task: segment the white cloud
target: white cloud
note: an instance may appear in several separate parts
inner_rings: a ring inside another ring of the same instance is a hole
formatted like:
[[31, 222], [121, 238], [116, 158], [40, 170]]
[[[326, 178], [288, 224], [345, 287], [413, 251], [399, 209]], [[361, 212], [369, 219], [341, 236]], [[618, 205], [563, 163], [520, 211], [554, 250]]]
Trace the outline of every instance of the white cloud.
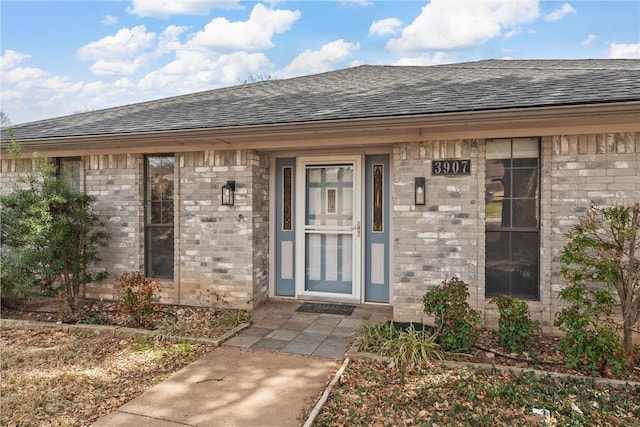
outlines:
[[29, 54], [12, 51], [6, 51], [2, 56], [2, 71], [0, 71], [0, 78], [3, 87], [0, 93], [0, 102], [3, 106], [3, 110], [11, 117], [13, 123], [21, 123], [44, 117], [50, 117], [70, 114], [74, 111], [101, 108], [131, 102], [142, 101], [145, 96], [148, 100], [151, 95], [132, 90], [133, 84], [126, 79], [121, 79], [114, 82], [91, 82], [73, 81], [67, 76], [53, 74], [43, 69], [19, 65], [24, 61], [29, 58]]
[[180, 26], [170, 25], [159, 35], [156, 49], [154, 53], [155, 56], [159, 56], [173, 52], [179, 49], [182, 45], [179, 38], [184, 32], [188, 30], [188, 26]]
[[564, 3], [561, 7], [553, 11], [545, 16], [545, 20], [550, 22], [557, 21], [563, 19], [566, 15], [571, 14], [577, 14], [577, 12], [569, 3]]
[[611, 43], [609, 51], [609, 58], [632, 59], [640, 59], [640, 43], [630, 44], [623, 44]]
[[77, 52], [77, 57], [82, 60], [120, 60], [128, 58], [150, 47], [153, 43], [156, 37], [156, 33], [152, 32], [147, 32], [144, 25], [140, 25], [130, 29], [128, 28], [121, 28], [114, 36], [107, 36], [97, 41], [93, 42], [81, 47]]
[[178, 58], [165, 66], [148, 74], [139, 81], [138, 88], [143, 91], [152, 92], [158, 97], [165, 94], [188, 93], [209, 89], [231, 84], [236, 84], [248, 75], [259, 73], [274, 66], [263, 53], [254, 53], [238, 52], [217, 56], [212, 56], [205, 52], [191, 51], [185, 51], [180, 53]]
[[134, 73], [147, 64], [146, 58], [142, 56], [132, 60], [114, 61], [108, 61], [100, 60], [95, 62], [90, 68], [91, 72], [96, 76], [119, 75], [129, 75]]
[[427, 66], [450, 63], [454, 62], [459, 55], [445, 52], [435, 52], [437, 53], [430, 54], [426, 53], [418, 55], [399, 58], [393, 65], [412, 66]]
[[522, 33], [522, 29], [519, 27], [518, 27], [504, 33], [503, 36], [504, 39], [509, 39], [513, 37]]
[[159, 35], [154, 32], [147, 32], [145, 26], [141, 25], [131, 28], [122, 28], [114, 35], [105, 37], [81, 47], [77, 52], [76, 56], [82, 60], [91, 60], [95, 61], [90, 67], [90, 71], [96, 76], [119, 75], [132, 75], [148, 64], [151, 59], [173, 52], [181, 46], [179, 36], [186, 31], [188, 27], [171, 25], [163, 30]]
[[23, 97], [23, 93], [22, 91], [14, 90], [3, 90], [1, 91], [0, 92], [0, 100], [5, 104], [12, 101], [18, 101], [22, 99]]
[[25, 60], [31, 57], [30, 55], [22, 53], [10, 49], [6, 49], [0, 57], [0, 70], [7, 70], [12, 68], [23, 62]]
[[38, 68], [26, 67], [18, 67], [5, 71], [3, 70], [1, 74], [4, 87], [14, 85], [19, 88], [26, 89], [30, 87], [35, 83], [49, 75], [43, 70]]
[[294, 22], [300, 18], [301, 13], [297, 11], [270, 9], [261, 4], [256, 4], [253, 9], [247, 21], [241, 21], [231, 22], [222, 17], [216, 18], [206, 25], [202, 31], [198, 32], [188, 44], [190, 48], [201, 47], [235, 50], [254, 50], [274, 47], [271, 39], [274, 35], [288, 31]]
[[133, 5], [127, 8], [128, 13], [143, 17], [167, 18], [172, 15], [207, 15], [211, 9], [215, 8], [228, 9], [242, 9], [238, 0], [133, 0]]
[[592, 34], [588, 34], [587, 37], [580, 42], [581, 45], [588, 46], [592, 44], [598, 37], [599, 36]]
[[538, 0], [515, 0], [511, 1], [497, 0], [469, 1], [457, 0], [433, 0], [423, 8], [420, 15], [408, 26], [404, 28], [400, 37], [391, 40], [386, 44], [387, 48], [396, 51], [417, 51], [427, 49], [451, 49], [482, 44], [491, 38], [501, 36], [503, 32], [519, 25], [536, 19], [539, 15], [539, 9]]
[[396, 18], [387, 18], [382, 20], [376, 21], [371, 24], [369, 31], [369, 35], [376, 34], [382, 36], [389, 34], [395, 35], [398, 31], [402, 24], [400, 20]]
[[101, 20], [101, 24], [105, 26], [117, 24], [119, 21], [118, 17], [111, 15], [107, 15]]
[[147, 74], [139, 81], [139, 89], [143, 91], [151, 91], [158, 96], [164, 94], [187, 93], [241, 82], [249, 75], [262, 73], [274, 67], [264, 53], [254, 51], [273, 47], [272, 39], [274, 35], [288, 31], [301, 15], [299, 11], [281, 10], [271, 9], [261, 4], [256, 4], [246, 21], [231, 22], [223, 18], [215, 18], [200, 31], [184, 44], [179, 43], [178, 36], [184, 31], [184, 27], [168, 27], [161, 36], [156, 52], [168, 53], [175, 52], [175, 59], [164, 66]]
[[[275, 76], [274, 65], [262, 51], [276, 44], [273, 36], [288, 31], [301, 15], [297, 10], [275, 10], [257, 3], [245, 21], [232, 22], [213, 19], [213, 23], [224, 24], [220, 29], [210, 25], [196, 29], [188, 35], [189, 27], [169, 25], [162, 31], [150, 32], [144, 26], [116, 29], [108, 36], [80, 47], [76, 52], [76, 57], [90, 62], [89, 70], [97, 77], [79, 81], [38, 68], [26, 66], [30, 55], [8, 50], [0, 56], [2, 91], [0, 95], [4, 111], [17, 123], [48, 117], [58, 116], [79, 111], [93, 110], [231, 85], [240, 83], [249, 75], [269, 74]], [[349, 53], [359, 46], [340, 40], [302, 56], [309, 59], [306, 70], [330, 68], [339, 60], [348, 58]], [[169, 57], [169, 62], [159, 61]]]
[[345, 59], [354, 51], [359, 50], [359, 44], [346, 42], [341, 39], [323, 45], [319, 50], [313, 51], [308, 49], [300, 54], [288, 65], [283, 69], [282, 76], [289, 76], [316, 73], [328, 71], [334, 68], [337, 63]]

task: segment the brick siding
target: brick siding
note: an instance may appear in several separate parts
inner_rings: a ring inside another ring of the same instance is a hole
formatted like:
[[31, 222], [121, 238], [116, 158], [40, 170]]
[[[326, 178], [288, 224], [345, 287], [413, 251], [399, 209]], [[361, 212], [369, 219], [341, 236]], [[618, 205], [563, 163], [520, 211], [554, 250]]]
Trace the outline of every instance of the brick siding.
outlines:
[[[430, 141], [396, 144], [394, 150], [393, 228], [394, 232], [394, 253], [393, 292], [394, 318], [400, 321], [430, 321], [422, 311], [422, 295], [445, 280], [455, 276], [470, 284], [470, 304], [482, 312], [488, 326], [497, 326], [498, 311], [485, 297], [484, 268], [485, 239], [484, 224], [485, 140], [458, 140], [454, 141]], [[545, 137], [541, 139], [540, 273], [540, 301], [529, 301], [532, 318], [540, 320], [545, 332], [554, 332], [553, 321], [561, 305], [557, 295], [564, 283], [559, 273], [558, 255], [566, 243], [564, 235], [592, 203], [600, 205], [630, 204], [640, 201], [640, 133], [620, 133]], [[471, 159], [471, 175], [449, 177], [431, 176], [431, 161], [445, 159]], [[426, 176], [426, 206], [414, 205], [414, 177]]]

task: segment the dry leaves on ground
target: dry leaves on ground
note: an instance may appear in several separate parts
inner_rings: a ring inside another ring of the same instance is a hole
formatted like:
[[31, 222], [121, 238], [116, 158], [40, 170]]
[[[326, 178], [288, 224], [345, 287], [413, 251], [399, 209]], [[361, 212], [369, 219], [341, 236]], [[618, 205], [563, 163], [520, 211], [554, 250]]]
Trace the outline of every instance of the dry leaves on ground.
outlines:
[[[146, 329], [154, 329], [158, 335], [206, 338], [218, 338], [242, 323], [250, 323], [251, 319], [248, 312], [241, 310], [207, 307], [197, 307], [157, 304], [154, 312], [150, 317], [150, 326]], [[2, 301], [2, 318], [46, 322], [63, 322], [58, 311], [59, 302], [51, 298], [39, 298], [32, 300], [23, 300], [15, 299]], [[74, 323], [118, 326], [140, 328], [136, 323], [121, 310], [119, 303], [114, 301], [87, 301], [82, 302], [79, 312]]]
[[481, 370], [470, 368], [447, 368], [435, 365], [419, 373], [408, 373], [404, 379], [381, 362], [354, 360], [350, 364], [314, 423], [318, 426], [390, 426], [423, 425], [455, 426], [460, 425], [487, 426], [536, 425], [616, 425], [640, 426], [640, 389], [631, 387], [616, 389], [612, 387], [598, 386], [591, 379], [557, 378], [549, 376], [536, 377], [531, 373], [518, 374], [493, 370]]
[[211, 346], [200, 344], [179, 344], [163, 343], [140, 338], [97, 335], [88, 332], [68, 333], [54, 329], [2, 329], [0, 340], [2, 382], [0, 386], [1, 401], [0, 426], [75, 426], [88, 425], [140, 394], [172, 373], [204, 354]]

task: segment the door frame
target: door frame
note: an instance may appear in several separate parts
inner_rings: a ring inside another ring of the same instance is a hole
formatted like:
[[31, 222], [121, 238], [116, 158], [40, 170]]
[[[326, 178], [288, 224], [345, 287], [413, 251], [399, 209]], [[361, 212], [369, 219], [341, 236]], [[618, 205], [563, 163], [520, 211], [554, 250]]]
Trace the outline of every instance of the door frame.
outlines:
[[[295, 228], [296, 232], [295, 237], [297, 244], [295, 259], [295, 289], [297, 298], [306, 298], [361, 303], [364, 294], [363, 265], [363, 234], [361, 230], [363, 226], [364, 184], [364, 155], [346, 155], [324, 156], [304, 156], [296, 158], [296, 181], [295, 190], [297, 195], [296, 200]], [[353, 233], [352, 246], [352, 285], [351, 294], [320, 292], [309, 291], [305, 290], [306, 278], [306, 250], [305, 246], [306, 236], [305, 222], [306, 208], [306, 167], [316, 165], [332, 165], [353, 164], [354, 172], [354, 222], [351, 228]]]

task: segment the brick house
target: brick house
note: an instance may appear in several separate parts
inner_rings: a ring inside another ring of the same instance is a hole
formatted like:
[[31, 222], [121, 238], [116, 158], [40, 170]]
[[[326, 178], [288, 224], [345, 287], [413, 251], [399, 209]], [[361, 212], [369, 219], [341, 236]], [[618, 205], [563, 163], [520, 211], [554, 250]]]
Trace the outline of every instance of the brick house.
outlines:
[[[163, 302], [190, 305], [221, 303], [250, 310], [268, 298], [291, 298], [337, 302], [391, 304], [396, 321], [422, 320], [422, 294], [454, 275], [470, 284], [471, 304], [482, 311], [490, 324], [497, 314], [489, 299], [504, 293], [527, 299], [533, 316], [549, 331], [558, 307], [557, 292], [564, 283], [558, 273], [558, 254], [565, 242], [563, 235], [590, 204], [627, 204], [640, 201], [640, 60], [490, 60], [477, 62], [423, 67], [364, 66], [285, 80], [265, 81], [13, 126], [25, 153], [35, 150], [57, 162], [68, 180], [98, 199], [96, 210], [103, 216], [113, 237], [101, 265], [115, 277], [126, 271], [140, 270], [161, 280]], [[16, 176], [15, 166], [3, 151], [1, 166], [2, 191], [9, 191]], [[113, 280], [88, 289], [91, 297], [112, 298]]]

